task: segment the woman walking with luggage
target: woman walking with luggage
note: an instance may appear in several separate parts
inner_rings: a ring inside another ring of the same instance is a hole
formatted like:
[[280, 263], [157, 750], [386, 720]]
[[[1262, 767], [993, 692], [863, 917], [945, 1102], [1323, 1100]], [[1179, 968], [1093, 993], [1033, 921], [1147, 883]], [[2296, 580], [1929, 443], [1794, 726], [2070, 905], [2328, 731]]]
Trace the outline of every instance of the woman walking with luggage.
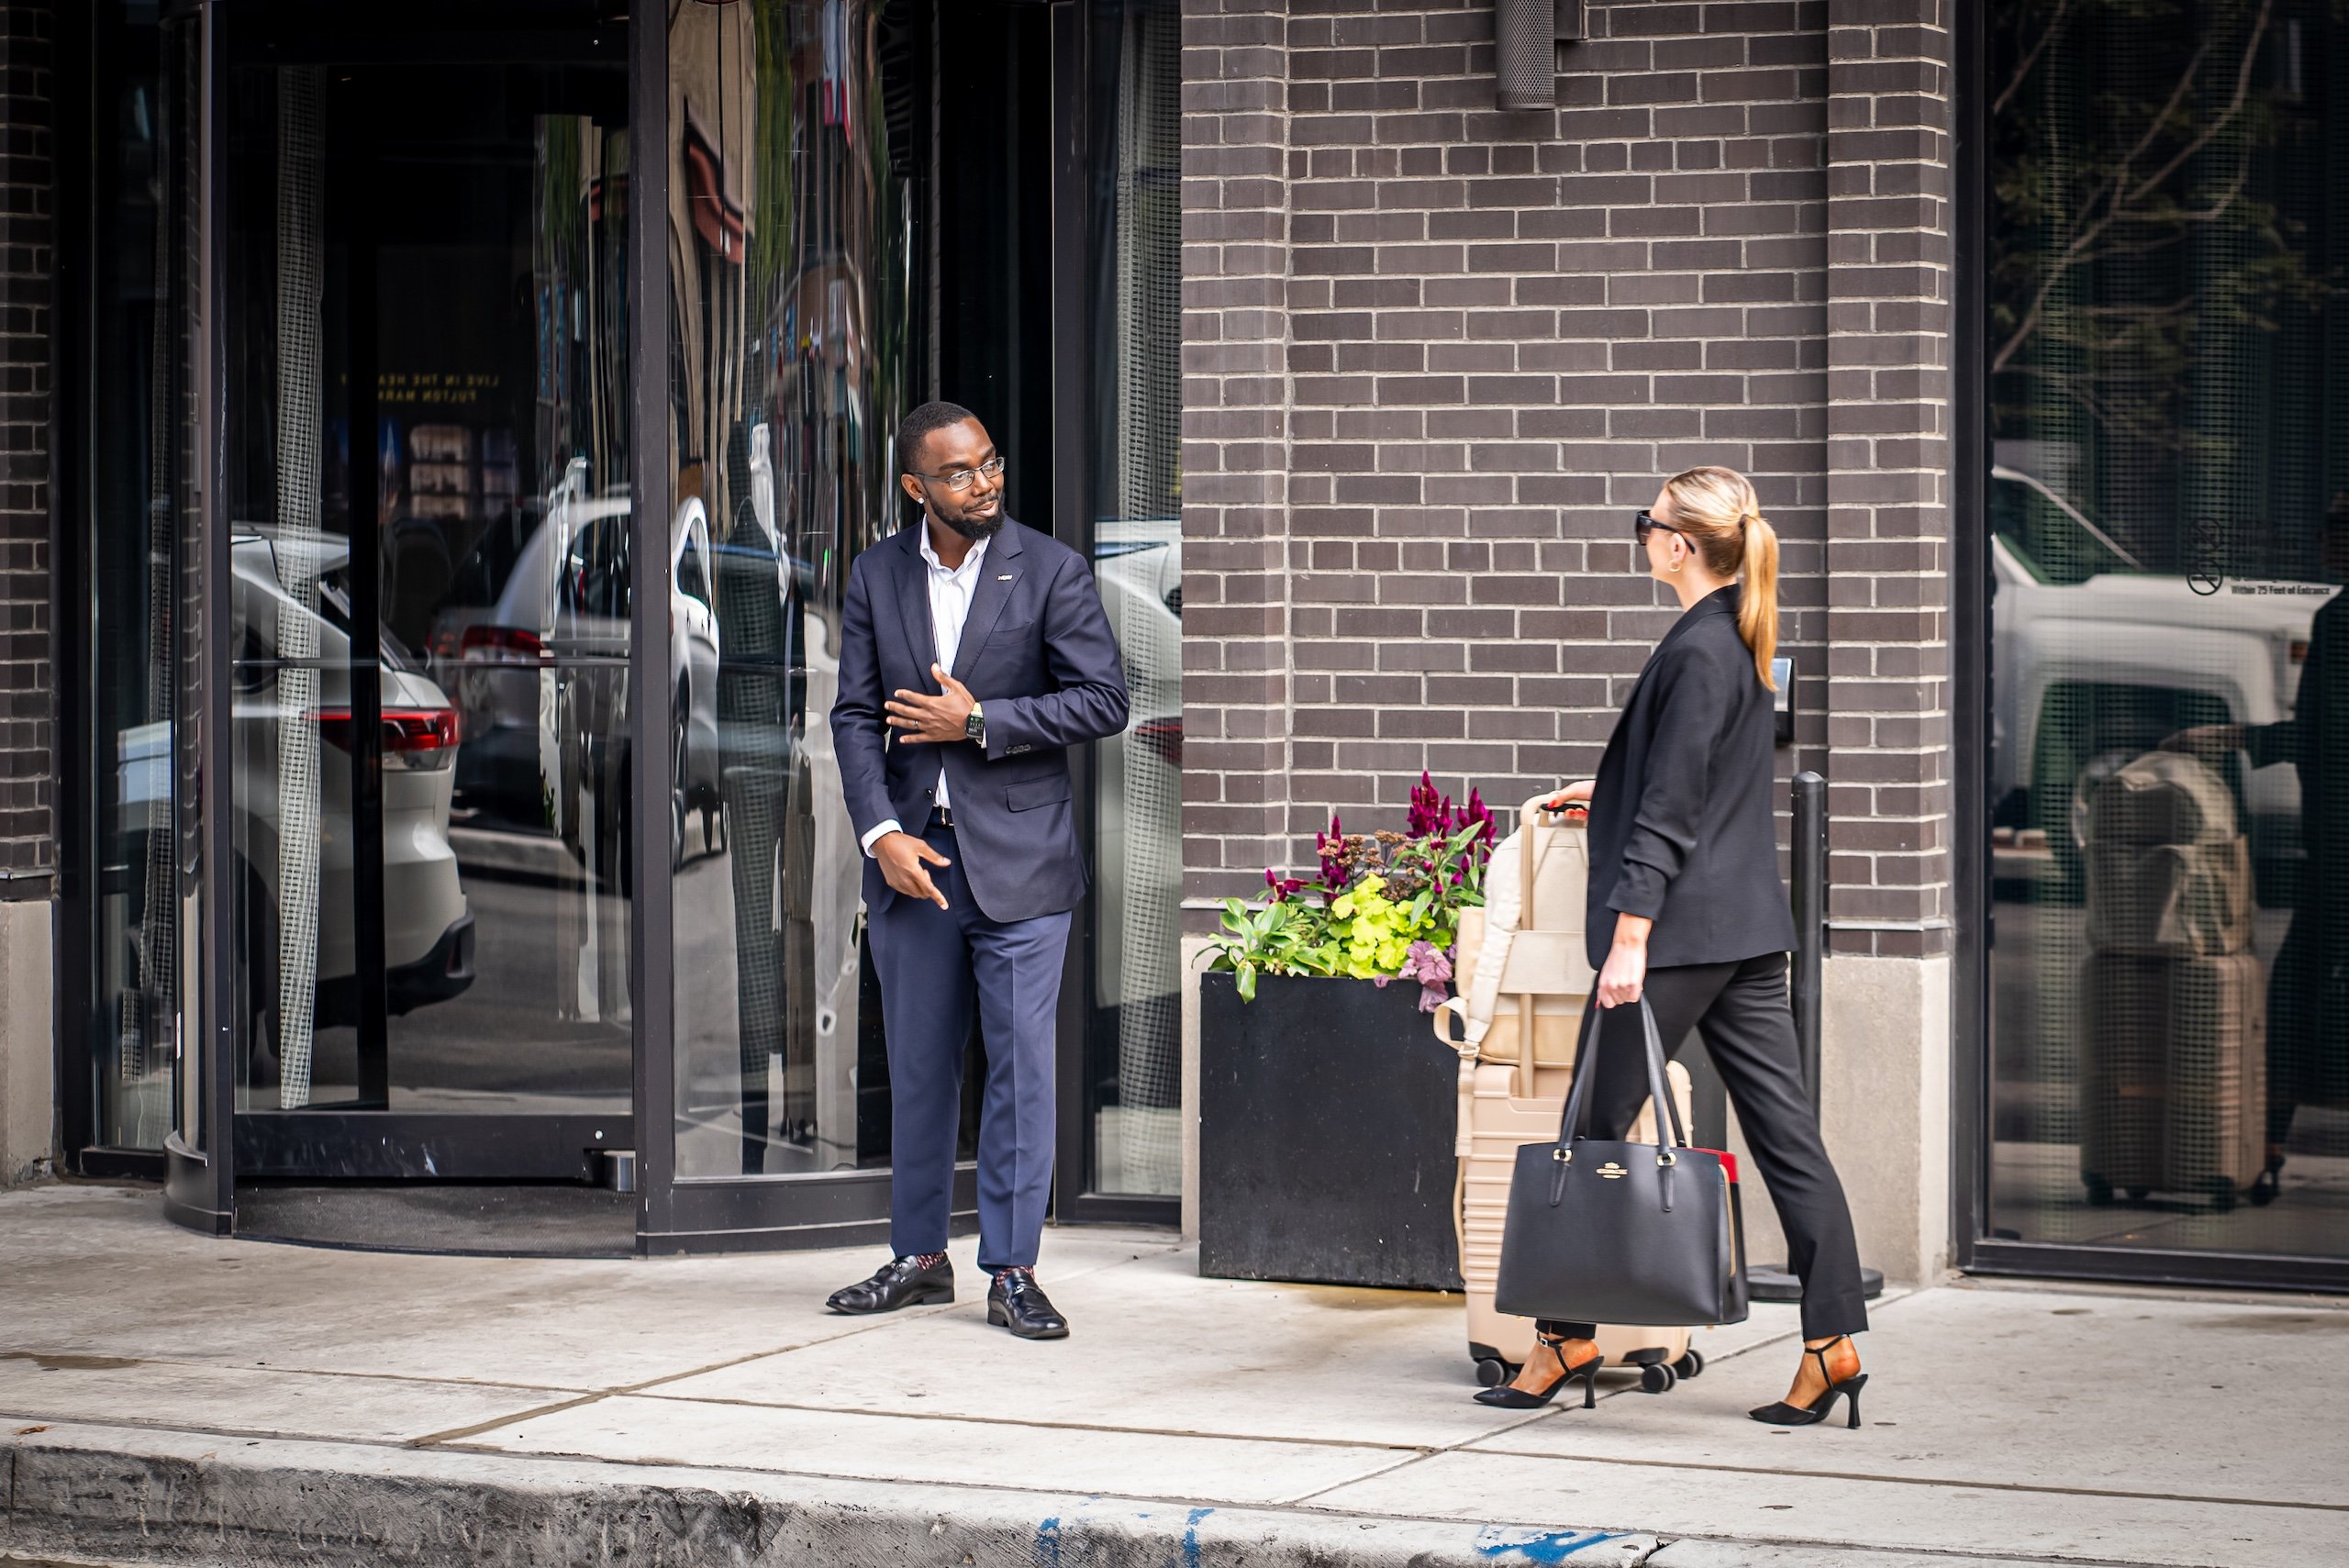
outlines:
[[[1811, 1425], [1847, 1397], [1854, 1427], [1864, 1374], [1851, 1337], [1867, 1327], [1853, 1221], [1803, 1084], [1787, 985], [1787, 955], [1796, 937], [1778, 863], [1773, 813], [1774, 741], [1770, 662], [1776, 640], [1777, 544], [1749, 480], [1729, 469], [1705, 466], [1672, 477], [1634, 527], [1651, 576], [1674, 588], [1684, 611], [1648, 661], [1614, 729], [1595, 780], [1570, 785], [1553, 804], [1587, 804], [1589, 870], [1586, 937], [1598, 981], [1577, 1051], [1599, 1050], [1591, 1095], [1591, 1136], [1620, 1139], [1649, 1092], [1638, 1003], [1645, 995], [1669, 1050], [1697, 1029], [1724, 1082], [1787, 1236], [1793, 1267], [1802, 1280], [1805, 1348], [1786, 1401], [1750, 1413], [1772, 1425]], [[1538, 1347], [1513, 1384], [1479, 1393], [1480, 1402], [1512, 1409], [1543, 1405], [1577, 1379], [1589, 1407], [1600, 1357], [1592, 1323], [1542, 1321]]]

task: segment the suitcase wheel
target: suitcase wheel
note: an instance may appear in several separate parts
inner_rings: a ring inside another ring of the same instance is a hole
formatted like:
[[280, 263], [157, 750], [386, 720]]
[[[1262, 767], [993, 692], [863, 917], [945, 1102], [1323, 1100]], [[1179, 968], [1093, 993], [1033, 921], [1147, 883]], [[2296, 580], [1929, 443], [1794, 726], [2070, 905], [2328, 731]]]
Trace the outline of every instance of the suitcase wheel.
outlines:
[[2087, 1201], [2090, 1205], [2099, 1207], [2109, 1206], [2114, 1201], [2114, 1190], [2111, 1184], [2097, 1173], [2083, 1172], [2082, 1178]]
[[1706, 1363], [1701, 1352], [1692, 1347], [1672, 1366], [1681, 1380], [1692, 1379], [1701, 1374]]
[[1475, 1368], [1478, 1384], [1487, 1388], [1499, 1386], [1512, 1376], [1512, 1370], [1506, 1362], [1496, 1358], [1483, 1357], [1476, 1360]]
[[1642, 1393], [1659, 1395], [1669, 1392], [1678, 1381], [1677, 1376], [1671, 1366], [1661, 1362], [1643, 1364], [1641, 1368], [1640, 1388]]

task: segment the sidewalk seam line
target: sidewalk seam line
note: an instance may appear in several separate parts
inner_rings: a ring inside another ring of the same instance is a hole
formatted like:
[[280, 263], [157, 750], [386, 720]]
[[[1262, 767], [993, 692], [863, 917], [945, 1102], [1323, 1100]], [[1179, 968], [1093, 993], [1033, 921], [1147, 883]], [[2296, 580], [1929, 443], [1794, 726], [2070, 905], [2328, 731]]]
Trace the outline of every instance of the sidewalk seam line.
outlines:
[[1472, 1457], [1488, 1455], [1631, 1467], [1808, 1479], [1835, 1480], [2037, 1495], [2067, 1496], [2135, 1501], [2154, 1501], [2218, 1506], [2260, 1507], [2349, 1513], [2349, 1504], [2173, 1493], [2157, 1493], [1924, 1476], [1908, 1476], [1599, 1455], [1548, 1453], [1509, 1449], [1480, 1448], [1459, 1451]]

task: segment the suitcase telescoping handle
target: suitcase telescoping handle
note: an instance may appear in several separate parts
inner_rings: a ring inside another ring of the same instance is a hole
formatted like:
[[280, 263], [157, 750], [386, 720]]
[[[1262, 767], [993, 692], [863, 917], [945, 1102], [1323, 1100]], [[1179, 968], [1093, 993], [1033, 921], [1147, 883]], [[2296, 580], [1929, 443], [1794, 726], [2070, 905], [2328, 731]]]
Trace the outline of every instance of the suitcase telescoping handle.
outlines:
[[[1564, 789], [1563, 784], [1524, 801], [1520, 811], [1520, 834], [1521, 858], [1519, 932], [1536, 928], [1534, 899], [1537, 871], [1536, 828], [1542, 826], [1562, 827], [1570, 819], [1567, 810], [1548, 811], [1548, 802]], [[1514, 1068], [1512, 1093], [1520, 1097], [1531, 1097], [1535, 1084], [1534, 1040], [1536, 1000], [1532, 992], [1521, 992], [1518, 998], [1520, 1023], [1518, 1061]]]

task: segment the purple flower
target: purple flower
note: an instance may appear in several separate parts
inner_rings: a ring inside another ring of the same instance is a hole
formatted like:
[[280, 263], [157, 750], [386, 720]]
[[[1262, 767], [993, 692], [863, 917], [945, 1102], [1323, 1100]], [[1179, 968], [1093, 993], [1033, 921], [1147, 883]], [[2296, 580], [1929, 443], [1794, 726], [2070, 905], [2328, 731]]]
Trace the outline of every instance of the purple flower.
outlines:
[[1425, 1014], [1433, 1014], [1442, 1008], [1448, 997], [1447, 988], [1441, 985], [1422, 985], [1418, 1010]]
[[1399, 971], [1400, 977], [1417, 979], [1429, 985], [1439, 985], [1452, 980], [1453, 972], [1449, 953], [1424, 940], [1411, 942]]
[[1348, 877], [1342, 860], [1345, 849], [1341, 822], [1334, 811], [1327, 835], [1317, 833], [1316, 845], [1324, 886], [1332, 890], [1342, 889]]

